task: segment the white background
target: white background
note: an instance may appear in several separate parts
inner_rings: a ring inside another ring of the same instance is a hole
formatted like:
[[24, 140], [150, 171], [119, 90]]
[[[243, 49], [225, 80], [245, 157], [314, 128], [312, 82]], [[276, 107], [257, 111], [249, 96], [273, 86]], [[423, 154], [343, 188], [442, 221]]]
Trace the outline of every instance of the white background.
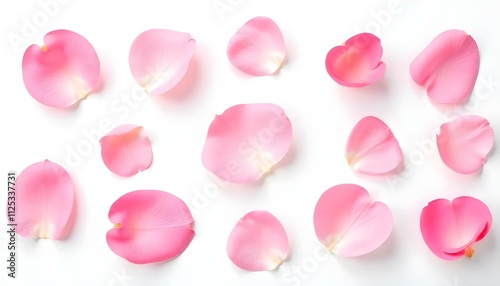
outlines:
[[[68, 0], [49, 16], [36, 1], [4, 1], [0, 4], [1, 38], [0, 43], [2, 140], [0, 165], [5, 177], [8, 170], [20, 172], [30, 164], [47, 159], [65, 166], [77, 184], [78, 212], [72, 235], [64, 241], [18, 239], [18, 279], [9, 279], [5, 267], [0, 272], [1, 285], [103, 285], [126, 286], [153, 285], [460, 285], [499, 285], [500, 277], [500, 155], [494, 150], [480, 174], [464, 176], [453, 172], [442, 163], [434, 143], [436, 128], [460, 114], [476, 114], [487, 118], [496, 132], [496, 143], [500, 142], [500, 1], [372, 1], [257, 1], [253, 0], [159, 1], [84, 1]], [[201, 164], [201, 152], [208, 127], [214, 116], [232, 105], [252, 102], [271, 102], [282, 106], [292, 120], [294, 135], [293, 148], [283, 162], [261, 183], [248, 186], [227, 185], [214, 179]], [[188, 204], [194, 214], [196, 235], [187, 250], [175, 260], [155, 265], [134, 265], [112, 253], [106, 243], [105, 234], [112, 226], [107, 217], [110, 205], [121, 195], [137, 189], [160, 189], [177, 195]], [[44, 34], [55, 29], [70, 29], [86, 37], [96, 49], [102, 65], [102, 87], [72, 110], [57, 110], [43, 106], [30, 97], [23, 85], [21, 67], [22, 54], [29, 44], [42, 44]], [[325, 254], [314, 233], [312, 218], [316, 201], [326, 189], [341, 183], [356, 183], [366, 188], [375, 200], [381, 200], [391, 208], [395, 220], [392, 234], [380, 249], [362, 257], [347, 259]], [[423, 89], [414, 83], [409, 74], [409, 63], [438, 33], [450, 29], [463, 29], [474, 37], [480, 47], [481, 61], [478, 83], [468, 104], [454, 108], [437, 107], [430, 102]], [[465, 195], [479, 198], [489, 206], [493, 216], [493, 226], [487, 237], [475, 246], [476, 252], [472, 260], [443, 261], [433, 255], [422, 240], [419, 227], [420, 212], [429, 201], [439, 198], [451, 199]], [[131, 43], [139, 33], [152, 28], [163, 28], [191, 33], [198, 44], [186, 78], [166, 96], [129, 99], [136, 86], [128, 67], [128, 54]], [[227, 257], [225, 248], [229, 233], [238, 219], [248, 212], [257, 209], [269, 210], [283, 223], [291, 243], [291, 256], [276, 271], [249, 273], [236, 268]], [[357, 121], [367, 115], [377, 116], [387, 123], [396, 135], [405, 154], [405, 171], [397, 176], [381, 178], [355, 175], [346, 163], [343, 152], [346, 139]], [[228, 39], [249, 19], [259, 15], [271, 17], [284, 33], [287, 50], [287, 61], [278, 76], [250, 77], [232, 67], [225, 56]], [[381, 38], [387, 70], [383, 80], [369, 87], [354, 89], [338, 86], [327, 74], [323, 63], [328, 51], [360, 31], [370, 31]], [[130, 122], [144, 127], [153, 143], [154, 161], [149, 169], [131, 178], [117, 177], [103, 165], [99, 145], [93, 145], [99, 136], [101, 122], [111, 122], [113, 126]], [[6, 235], [2, 229], [0, 255], [2, 262], [7, 258]], [[228, 3], [230, 10], [217, 12], [213, 3]], [[26, 20], [34, 24], [35, 30], [26, 35]], [[16, 36], [26, 41], [14, 46], [9, 39]], [[82, 155], [78, 163], [73, 157], [71, 149]], [[0, 196], [0, 205], [5, 205], [6, 194]], [[5, 217], [1, 215], [0, 224], [6, 225]], [[90, 140], [84, 135], [93, 134]]]

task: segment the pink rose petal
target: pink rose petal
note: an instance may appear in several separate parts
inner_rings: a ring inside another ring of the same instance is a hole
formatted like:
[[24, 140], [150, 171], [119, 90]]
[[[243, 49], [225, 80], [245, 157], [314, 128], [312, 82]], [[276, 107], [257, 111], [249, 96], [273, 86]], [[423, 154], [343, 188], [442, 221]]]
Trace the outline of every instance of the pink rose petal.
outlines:
[[360, 120], [355, 126], [351, 132], [346, 145], [345, 154], [347, 160], [352, 169], [360, 173], [376, 175], [389, 173], [398, 169], [403, 164], [403, 154], [398, 142], [393, 133], [385, 123], [376, 117], [368, 116]]
[[106, 239], [109, 247], [116, 254], [135, 264], [143, 264], [167, 261], [179, 256], [189, 245], [194, 235], [194, 231], [192, 227], [194, 223], [191, 213], [185, 203], [177, 197], [169, 193], [155, 190], [140, 190], [127, 193], [112, 204], [109, 213], [109, 218], [115, 227], [107, 232]]
[[289, 247], [288, 238], [285, 230], [279, 220], [267, 211], [252, 211], [240, 219], [230, 234], [227, 246], [227, 252], [229, 257], [234, 264], [243, 269], [249, 271], [257, 271], [272, 270], [279, 266], [288, 255]]
[[468, 115], [459, 118], [447, 123], [441, 125], [440, 133], [437, 137], [437, 144], [440, 156], [445, 164], [451, 169], [459, 173], [466, 174], [470, 174], [481, 170], [486, 161], [486, 158], [494, 145], [494, 133], [488, 121], [480, 116]]
[[280, 29], [274, 21], [266, 17], [254, 17], [243, 25], [230, 40], [227, 49], [227, 54], [230, 62], [238, 69], [250, 75], [257, 76], [271, 75], [277, 72], [281, 66], [285, 57], [285, 45], [283, 36]]
[[55, 30], [45, 35], [43, 46], [32, 45], [28, 47], [24, 54], [22, 62], [22, 71], [24, 83], [31, 96], [39, 102], [47, 106], [59, 108], [63, 108], [71, 106], [80, 100], [86, 98], [91, 91], [98, 83], [100, 72], [100, 63], [97, 54], [93, 47], [85, 38], [78, 34], [67, 30]]
[[151, 95], [159, 95], [167, 92], [180, 82], [187, 70], [190, 62], [194, 54], [196, 43], [190, 34], [186, 33], [163, 29], [153, 29], [141, 33], [134, 41], [130, 49], [129, 60], [130, 69], [135, 80]]
[[[59, 165], [48, 160], [45, 160], [29, 166], [20, 173], [17, 179], [16, 186], [15, 215], [15, 222], [9, 223], [17, 223], [17, 233], [23, 237], [32, 238], [50, 238], [55, 240], [64, 238], [65, 233], [65, 229], [71, 216], [73, 209], [75, 193], [75, 188], [71, 178], [64, 168]], [[6, 209], [9, 211], [9, 204]]]
[[372, 34], [368, 33], [361, 33], [350, 38], [341, 46], [337, 46], [333, 48], [328, 52], [325, 63], [327, 71], [331, 78], [339, 84], [343, 86], [352, 87], [363, 87], [378, 81], [383, 77], [386, 67], [384, 63], [380, 61], [383, 53], [383, 49], [379, 38]]
[[492, 223], [492, 216], [487, 206], [479, 200], [471, 197], [463, 196], [455, 199], [451, 202], [445, 199], [438, 199], [430, 202], [422, 211], [420, 221], [421, 232], [426, 244], [433, 253], [440, 258], [446, 260], [454, 260], [464, 256], [472, 257], [474, 250], [472, 246], [475, 243], [483, 239], [488, 233]]
[[273, 104], [263, 103], [259, 104], [243, 104], [230, 107], [220, 115], [216, 116], [209, 128], [202, 155], [202, 163], [208, 170], [223, 180], [235, 183], [248, 183], [257, 181], [285, 156], [289, 149], [292, 141], [292, 129], [290, 121], [281, 107]]
[[145, 132], [143, 127], [130, 124], [118, 126], [100, 139], [102, 159], [109, 170], [118, 175], [123, 176], [132, 176], [148, 168], [151, 164], [153, 158], [152, 147], [149, 138]]
[[468, 99], [474, 87], [478, 75], [480, 58], [478, 47], [474, 39], [464, 31], [458, 30], [448, 30], [438, 35], [413, 61], [410, 66], [410, 72], [414, 81], [419, 85], [427, 88], [427, 94], [434, 102], [442, 104], [456, 104], [464, 102]]
[[314, 213], [314, 225], [317, 237], [324, 246], [331, 252], [337, 255], [347, 257], [351, 257], [363, 255], [373, 251], [383, 244], [389, 236], [392, 230], [393, 222], [392, 214], [389, 208], [382, 202], [370, 202], [370, 197], [367, 191], [363, 188], [357, 185], [349, 184], [343, 184], [332, 187], [322, 194], [316, 205]]

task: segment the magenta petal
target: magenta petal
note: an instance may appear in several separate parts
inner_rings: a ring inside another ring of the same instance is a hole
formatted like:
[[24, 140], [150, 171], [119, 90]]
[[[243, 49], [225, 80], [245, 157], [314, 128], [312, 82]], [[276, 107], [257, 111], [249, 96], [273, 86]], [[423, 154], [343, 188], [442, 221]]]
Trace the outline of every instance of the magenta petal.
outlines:
[[100, 139], [102, 159], [109, 170], [118, 175], [123, 176], [132, 176], [148, 168], [151, 164], [153, 158], [152, 147], [149, 138], [145, 132], [143, 127], [130, 124], [118, 126]]
[[324, 246], [331, 252], [337, 255], [347, 257], [351, 257], [363, 255], [376, 249], [383, 244], [389, 236], [392, 230], [393, 222], [392, 214], [389, 208], [382, 202], [370, 202], [370, 197], [367, 191], [363, 188], [357, 185], [351, 184], [341, 184], [333, 187], [324, 192], [318, 201], [315, 208], [314, 215], [314, 225], [317, 237]]
[[441, 124], [440, 133], [437, 137], [437, 144], [440, 156], [445, 164], [454, 171], [464, 174], [470, 174], [479, 171], [485, 163], [486, 159], [494, 144], [494, 133], [488, 121], [480, 116], [469, 115], [464, 116], [442, 125]]
[[264, 174], [270, 172], [271, 168], [285, 156], [291, 146], [292, 138], [292, 131], [291, 122], [281, 107], [271, 104], [262, 103], [260, 104], [243, 104], [230, 107], [220, 115], [216, 116], [209, 128], [202, 155], [202, 163], [208, 170], [223, 180], [235, 183], [248, 183], [257, 181]]
[[[71, 178], [64, 168], [59, 165], [48, 160], [45, 160], [29, 166], [20, 173], [16, 181], [15, 222], [9, 223], [17, 223], [17, 233], [23, 237], [32, 238], [44, 238], [61, 239], [65, 234], [65, 228], [67, 225], [73, 209], [75, 192], [74, 184]], [[7, 212], [12, 211], [7, 205]]]
[[154, 95], [164, 94], [178, 84], [185, 74], [195, 51], [196, 43], [190, 34], [186, 33], [163, 29], [153, 29], [141, 33], [134, 41], [130, 49], [129, 60], [130, 69], [134, 78], [149, 94]]
[[107, 232], [106, 239], [109, 247], [116, 254], [135, 264], [142, 264], [167, 261], [179, 256], [189, 245], [194, 235], [194, 231], [192, 227], [194, 223], [191, 213], [185, 203], [177, 197], [167, 192], [154, 190], [140, 190], [127, 193], [112, 204], [109, 213], [109, 219], [115, 227]]
[[334, 47], [328, 53], [325, 62], [327, 71], [331, 78], [341, 85], [351, 87], [363, 87], [378, 81], [383, 77], [386, 67], [384, 63], [380, 61], [383, 53], [383, 49], [379, 38], [372, 34], [368, 33], [361, 33], [349, 38], [344, 45]]
[[249, 271], [257, 271], [272, 270], [279, 266], [288, 255], [289, 247], [288, 238], [285, 230], [279, 220], [267, 211], [252, 211], [240, 219], [230, 234], [227, 246], [227, 252], [229, 257], [234, 264], [243, 269]]
[[423, 238], [431, 251], [440, 258], [447, 260], [454, 260], [465, 255], [471, 257], [473, 253], [472, 244], [479, 241], [485, 237], [491, 227], [492, 221], [492, 216], [490, 210], [484, 203], [477, 199], [470, 197], [463, 196], [455, 199], [451, 202], [445, 199], [438, 199], [430, 202], [422, 211], [420, 221], [420, 225]]
[[480, 58], [478, 46], [473, 38], [464, 31], [458, 30], [448, 30], [438, 35], [414, 60], [410, 66], [410, 72], [413, 79], [418, 85], [427, 87], [427, 94], [434, 102], [444, 104], [454, 104], [461, 103], [467, 100], [473, 89], [478, 75]]
[[347, 160], [352, 169], [360, 173], [376, 175], [388, 173], [397, 169], [403, 163], [403, 154], [398, 142], [393, 133], [385, 123], [376, 117], [368, 116], [361, 119], [355, 126], [351, 132], [346, 145], [345, 154]]
[[228, 45], [227, 52], [229, 61], [238, 69], [248, 74], [256, 76], [261, 76], [273, 74], [277, 72], [281, 66], [285, 57], [285, 45], [283, 36], [280, 29], [274, 21], [266, 17], [254, 17], [243, 25], [230, 40]]
[[78, 34], [71, 31], [63, 30], [55, 30], [45, 35], [44, 40], [44, 46], [31, 45], [27, 49], [24, 54], [22, 62], [22, 71], [24, 83], [31, 96], [42, 104], [52, 107], [63, 108], [73, 105], [78, 101], [87, 97], [90, 92], [98, 83], [100, 72], [100, 63], [97, 54], [93, 47], [85, 38]]

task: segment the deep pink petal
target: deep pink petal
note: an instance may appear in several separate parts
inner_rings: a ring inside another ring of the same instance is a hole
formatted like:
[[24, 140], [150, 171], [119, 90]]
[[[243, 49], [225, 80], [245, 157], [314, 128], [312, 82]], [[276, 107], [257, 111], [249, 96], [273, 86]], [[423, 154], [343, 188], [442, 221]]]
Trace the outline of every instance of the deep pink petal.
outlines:
[[463, 196], [455, 199], [451, 202], [445, 199], [438, 199], [430, 202], [422, 211], [420, 221], [420, 225], [423, 238], [431, 251], [437, 256], [446, 260], [453, 260], [465, 255], [465, 250], [474, 243], [481, 240], [488, 233], [492, 223], [492, 216], [488, 208], [484, 203], [477, 199], [470, 197]]
[[149, 94], [154, 95], [164, 94], [178, 84], [185, 74], [192, 58], [197, 44], [190, 34], [186, 33], [163, 29], [153, 29], [141, 33], [134, 41], [130, 49], [129, 60], [130, 69], [134, 78]]
[[227, 54], [230, 62], [238, 69], [248, 74], [256, 76], [261, 76], [273, 74], [277, 72], [281, 66], [285, 57], [285, 45], [283, 36], [280, 29], [272, 19], [265, 17], [254, 17], [243, 25], [230, 40], [227, 49]]
[[109, 247], [116, 254], [135, 264], [142, 264], [167, 261], [179, 256], [189, 245], [195, 233], [192, 227], [194, 223], [191, 213], [185, 203], [177, 197], [167, 192], [154, 190], [140, 190], [127, 193], [112, 204], [109, 213], [109, 218], [115, 227], [107, 232], [106, 239]]
[[233, 263], [244, 270], [253, 271], [257, 271], [272, 270], [279, 266], [288, 255], [289, 247], [288, 238], [285, 230], [279, 220], [267, 211], [252, 211], [240, 219], [230, 234], [227, 246], [227, 252], [229, 257]]
[[479, 171], [485, 163], [486, 159], [494, 144], [494, 133], [488, 121], [480, 116], [469, 115], [464, 116], [442, 125], [441, 124], [440, 133], [437, 137], [437, 144], [440, 156], [445, 164], [450, 168], [458, 173], [467, 174], [473, 173]]
[[388, 173], [397, 169], [403, 162], [403, 154], [398, 142], [393, 133], [385, 123], [376, 117], [368, 116], [360, 120], [355, 126], [351, 132], [346, 145], [345, 152], [346, 159], [353, 170], [362, 173], [375, 175]]
[[478, 47], [474, 39], [464, 31], [458, 30], [448, 30], [438, 35], [414, 60], [410, 66], [410, 72], [412, 77], [417, 84], [421, 86], [427, 87], [427, 94], [434, 102], [444, 104], [454, 104], [461, 103], [467, 100], [473, 89], [478, 75], [480, 58]]
[[123, 176], [132, 176], [148, 168], [151, 164], [153, 157], [151, 142], [149, 138], [145, 132], [143, 127], [129, 124], [118, 126], [100, 139], [102, 159], [109, 170], [118, 175]]
[[389, 236], [392, 230], [393, 220], [392, 214], [389, 208], [383, 202], [370, 202], [370, 197], [367, 191], [363, 188], [357, 185], [349, 184], [343, 184], [332, 187], [322, 194], [316, 205], [314, 213], [314, 225], [317, 237], [324, 246], [331, 252], [340, 256], [351, 257], [363, 255], [376, 249], [383, 244]]
[[256, 181], [264, 174], [270, 172], [271, 168], [283, 158], [289, 150], [292, 140], [292, 129], [290, 121], [281, 107], [273, 104], [262, 103], [260, 104], [243, 104], [230, 107], [220, 115], [216, 116], [209, 128], [202, 155], [202, 163], [208, 170], [223, 180], [236, 183], [248, 183]]
[[[16, 185], [15, 216], [16, 230], [19, 235], [29, 238], [45, 238], [60, 239], [65, 235], [64, 231], [72, 212], [74, 203], [75, 190], [73, 182], [71, 178], [64, 168], [59, 165], [48, 160], [45, 160], [29, 166], [20, 173], [17, 179]], [[9, 204], [6, 209], [9, 211]]]
[[43, 47], [32, 45], [28, 47], [24, 54], [22, 62], [22, 70], [24, 83], [31, 96], [42, 104], [53, 107], [64, 108], [73, 105], [78, 101], [87, 97], [90, 92], [98, 83], [100, 72], [100, 63], [97, 54], [93, 47], [85, 38], [78, 34], [67, 30], [55, 30], [45, 35]]
[[351, 87], [363, 87], [378, 81], [383, 77], [386, 67], [384, 63], [380, 61], [382, 56], [383, 50], [380, 40], [374, 35], [369, 33], [361, 33], [349, 38], [344, 45], [334, 47], [328, 52], [325, 63], [327, 71], [331, 78], [341, 85]]

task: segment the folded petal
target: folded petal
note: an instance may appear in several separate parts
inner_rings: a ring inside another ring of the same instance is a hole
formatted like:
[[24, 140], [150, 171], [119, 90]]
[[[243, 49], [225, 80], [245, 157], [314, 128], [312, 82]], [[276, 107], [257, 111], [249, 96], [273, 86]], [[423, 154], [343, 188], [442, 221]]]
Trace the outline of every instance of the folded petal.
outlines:
[[31, 96], [39, 102], [47, 106], [59, 108], [64, 108], [72, 105], [82, 99], [86, 98], [91, 91], [98, 83], [100, 72], [100, 63], [96, 52], [91, 44], [82, 36], [74, 32], [66, 30], [55, 30], [45, 35], [43, 46], [32, 45], [28, 47], [24, 54], [22, 62], [22, 71], [24, 83]]
[[363, 188], [357, 185], [349, 184], [343, 184], [332, 187], [322, 194], [316, 205], [314, 213], [314, 225], [317, 237], [324, 246], [331, 252], [337, 255], [347, 257], [351, 257], [363, 255], [376, 249], [383, 244], [389, 236], [392, 230], [393, 222], [392, 214], [389, 208], [382, 202], [370, 202], [370, 197], [367, 191]]
[[279, 266], [288, 255], [289, 247], [288, 238], [284, 228], [277, 218], [267, 211], [254, 211], [247, 214], [242, 218], [238, 222], [230, 234], [227, 246], [227, 252], [229, 257], [234, 264], [243, 269], [249, 271], [257, 271], [272, 270]]
[[153, 157], [151, 142], [149, 138], [145, 132], [143, 127], [130, 124], [118, 126], [100, 139], [102, 159], [109, 170], [118, 175], [123, 176], [132, 176], [148, 168], [151, 164]]
[[354, 127], [347, 141], [345, 152], [346, 159], [353, 170], [362, 173], [375, 175], [388, 173], [397, 169], [403, 163], [403, 154], [398, 142], [391, 130], [384, 122], [377, 118], [372, 116], [368, 116], [361, 119]]
[[413, 61], [410, 66], [410, 72], [413, 79], [418, 85], [427, 87], [427, 94], [434, 102], [442, 104], [455, 104], [464, 102], [468, 99], [474, 87], [478, 75], [480, 58], [477, 44], [473, 38], [464, 31], [458, 30], [448, 30], [438, 35]]
[[492, 221], [492, 216], [490, 210], [484, 203], [477, 199], [470, 197], [463, 196], [455, 199], [451, 202], [445, 199], [437, 199], [429, 203], [422, 211], [420, 221], [420, 225], [423, 238], [430, 250], [438, 257], [447, 260], [454, 260], [465, 255], [471, 257], [474, 251], [472, 245], [485, 237], [491, 227]]
[[131, 72], [134, 78], [149, 94], [154, 95], [164, 94], [178, 84], [185, 74], [195, 51], [196, 43], [194, 39], [187, 33], [163, 29], [153, 29], [141, 33], [134, 41], [131, 47], [129, 57], [129, 63]]
[[44, 160], [30, 165], [19, 174], [16, 184], [16, 195], [15, 206], [7, 205], [7, 212], [15, 211], [15, 223], [17, 223], [17, 233], [23, 237], [32, 238], [41, 238], [62, 239], [69, 219], [73, 210], [75, 191], [73, 181], [65, 169], [59, 165], [48, 160]]
[[167, 192], [155, 190], [139, 190], [125, 194], [112, 204], [109, 213], [109, 219], [115, 226], [107, 232], [106, 239], [109, 247], [116, 254], [135, 264], [143, 264], [167, 261], [179, 256], [189, 245], [194, 235], [192, 215], [187, 206], [181, 199]]
[[441, 125], [440, 132], [437, 136], [437, 144], [440, 156], [445, 164], [451, 169], [459, 173], [466, 174], [470, 174], [479, 171], [485, 163], [486, 159], [494, 144], [494, 133], [488, 121], [480, 116], [470, 115], [463, 116], [450, 122]]
[[291, 123], [282, 108], [273, 104], [261, 103], [259, 104], [244, 104], [232, 106], [221, 114], [216, 116], [209, 128], [202, 155], [202, 163], [208, 170], [223, 180], [235, 183], [248, 183], [256, 181], [264, 174], [270, 172], [271, 168], [283, 158], [289, 150], [292, 140], [292, 130]]
[[285, 57], [285, 45], [283, 36], [280, 29], [272, 19], [263, 16], [253, 18], [244, 24], [229, 41], [227, 52], [229, 61], [238, 69], [250, 75], [257, 76], [271, 75], [277, 72], [281, 66]]
[[369, 33], [361, 33], [350, 38], [341, 46], [337, 46], [331, 49], [327, 54], [325, 63], [327, 71], [331, 78], [339, 84], [344, 86], [353, 87], [363, 87], [378, 81], [383, 77], [386, 67], [384, 63], [380, 61], [382, 56], [383, 50], [380, 39], [374, 35]]

